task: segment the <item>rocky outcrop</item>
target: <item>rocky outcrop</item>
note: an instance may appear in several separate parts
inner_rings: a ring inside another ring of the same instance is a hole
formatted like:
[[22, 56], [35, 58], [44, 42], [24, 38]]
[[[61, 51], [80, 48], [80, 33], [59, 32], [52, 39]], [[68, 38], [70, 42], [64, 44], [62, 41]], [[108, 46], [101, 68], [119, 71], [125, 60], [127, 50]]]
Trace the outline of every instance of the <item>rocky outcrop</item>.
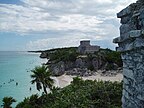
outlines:
[[[109, 63], [104, 61], [100, 58], [95, 58], [91, 59], [91, 60], [86, 57], [80, 57], [78, 58], [74, 61], [73, 62], [71, 61], [64, 62], [64, 61], [57, 62], [53, 61], [50, 61], [47, 63], [51, 72], [52, 72], [52, 75], [59, 76], [63, 74], [71, 75], [84, 76], [90, 76], [94, 74], [94, 72], [95, 72], [100, 69], [106, 72], [108, 72], [110, 69], [111, 68], [114, 70], [116, 70], [120, 67], [118, 66], [114, 63], [110, 64]], [[110, 67], [111, 66], [113, 67]]]
[[[78, 47], [70, 47], [66, 48], [60, 48], [52, 49], [41, 51], [41, 53], [40, 57], [48, 59], [48, 62], [45, 64], [49, 66], [49, 68], [53, 74], [54, 75], [61, 75], [65, 73], [66, 71], [70, 71], [68, 74], [70, 74], [70, 72], [73, 76], [73, 74], [77, 75], [80, 71], [82, 74], [82, 76], [89, 75], [91, 75], [92, 70], [93, 71], [96, 71], [100, 69], [103, 70], [116, 70], [117, 68], [122, 66], [122, 61], [120, 55], [120, 53], [109, 49], [102, 49], [102, 48], [98, 51], [92, 54], [93, 53], [82, 54], [77, 52]], [[85, 68], [89, 74], [88, 74], [85, 72]], [[72, 71], [70, 70], [76, 69], [76, 71]], [[88, 71], [90, 70], [91, 72]], [[77, 71], [78, 73], [75, 72]]]
[[64, 74], [65, 72], [65, 65], [63, 61], [61, 61], [55, 64], [51, 64], [50, 63], [49, 68], [52, 73], [52, 75], [59, 76]]
[[121, 18], [121, 23], [122, 25], [120, 27], [120, 37], [114, 39], [113, 41], [114, 43], [118, 43], [119, 47], [117, 47], [117, 51], [121, 51], [122, 52], [123, 68], [123, 75], [124, 77], [123, 82], [124, 80], [123, 87], [122, 108], [144, 108], [144, 0], [138, 0], [137, 2], [130, 5], [118, 13], [116, 17]]
[[61, 75], [65, 73], [71, 75], [76, 75], [85, 76], [85, 74], [89, 75], [86, 73], [86, 69], [90, 76], [91, 74], [89, 72], [90, 69], [95, 70], [99, 69], [100, 68], [100, 64], [97, 62], [94, 61], [96, 60], [89, 60], [86, 58], [77, 58], [76, 60], [72, 62], [68, 61], [67, 62], [61, 61], [57, 63], [53, 62], [52, 64], [52, 60], [50, 63], [47, 63], [49, 67], [50, 70], [52, 71], [53, 75]]
[[41, 58], [47, 58], [48, 56], [47, 52], [41, 52], [40, 57]]
[[66, 71], [64, 72], [68, 75], [84, 76], [90, 76], [95, 74], [95, 72], [87, 69], [88, 68], [74, 68], [71, 70]]

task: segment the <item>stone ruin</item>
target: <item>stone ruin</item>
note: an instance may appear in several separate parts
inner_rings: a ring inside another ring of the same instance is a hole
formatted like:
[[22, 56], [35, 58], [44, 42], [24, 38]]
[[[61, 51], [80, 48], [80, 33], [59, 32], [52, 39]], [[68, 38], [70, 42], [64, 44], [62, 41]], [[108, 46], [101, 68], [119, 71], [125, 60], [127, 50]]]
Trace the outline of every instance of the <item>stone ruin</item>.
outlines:
[[88, 40], [82, 40], [84, 41], [80, 41], [80, 44], [78, 48], [78, 52], [82, 54], [91, 53], [93, 53], [99, 51], [100, 47], [101, 46], [94, 45], [90, 45], [90, 41]]
[[131, 4], [127, 7], [118, 13], [116, 17], [121, 18], [120, 35], [120, 37], [114, 39], [113, 41], [114, 43], [118, 43], [118, 48], [117, 46], [116, 50], [122, 52], [122, 55], [121, 55], [123, 62], [123, 77], [124, 75], [123, 82], [123, 87], [122, 106], [124, 108], [144, 108], [144, 0], [139, 0], [135, 3]]

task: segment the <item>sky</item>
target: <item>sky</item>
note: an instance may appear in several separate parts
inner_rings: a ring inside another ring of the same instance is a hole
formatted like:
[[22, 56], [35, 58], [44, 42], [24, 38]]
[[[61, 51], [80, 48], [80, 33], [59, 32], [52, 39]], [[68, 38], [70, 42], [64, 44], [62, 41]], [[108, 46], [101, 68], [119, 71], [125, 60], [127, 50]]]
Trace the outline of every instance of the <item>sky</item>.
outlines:
[[136, 2], [136, 0], [0, 0], [0, 51], [16, 51], [39, 50], [44, 50], [48, 49], [55, 48], [69, 47], [78, 46], [81, 40], [90, 40], [92, 45], [99, 45], [103, 48], [115, 49], [116, 45], [111, 42], [115, 37], [119, 37], [119, 33], [120, 19], [116, 18], [116, 14], [130, 4]]

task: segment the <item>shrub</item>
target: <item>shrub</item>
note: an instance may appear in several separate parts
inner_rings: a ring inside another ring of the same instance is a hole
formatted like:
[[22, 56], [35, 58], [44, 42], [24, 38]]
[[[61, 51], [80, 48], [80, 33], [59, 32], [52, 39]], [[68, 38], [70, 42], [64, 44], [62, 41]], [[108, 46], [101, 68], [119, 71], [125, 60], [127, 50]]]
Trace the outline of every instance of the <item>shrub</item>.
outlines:
[[[30, 99], [25, 100], [19, 104], [18, 104], [16, 108], [29, 108], [29, 106], [32, 108], [121, 108], [121, 104], [122, 88], [122, 82], [118, 82], [102, 81], [97, 81], [85, 80], [85, 81], [80, 78], [76, 77], [77, 78], [74, 78], [70, 85], [67, 86], [63, 88], [55, 90], [56, 91], [48, 94], [49, 95], [44, 94], [40, 97], [34, 101], [30, 101]], [[32, 102], [33, 105], [31, 107], [31, 102]], [[39, 102], [39, 104], [34, 103], [36, 102]], [[43, 102], [41, 101], [44, 100]], [[35, 100], [35, 98], [33, 99]]]

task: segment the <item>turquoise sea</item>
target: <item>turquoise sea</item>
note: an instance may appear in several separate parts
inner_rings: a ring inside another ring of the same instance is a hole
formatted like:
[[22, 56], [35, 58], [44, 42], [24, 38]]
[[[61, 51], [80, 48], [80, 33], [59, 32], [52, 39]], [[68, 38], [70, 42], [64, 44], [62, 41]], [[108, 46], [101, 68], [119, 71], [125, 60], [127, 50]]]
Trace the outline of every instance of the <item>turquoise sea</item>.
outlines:
[[[36, 93], [38, 93], [38, 92], [35, 87], [35, 85], [33, 85], [29, 82], [31, 81], [30, 74], [31, 74], [30, 70], [31, 70], [36, 66], [41, 65], [41, 64], [46, 62], [46, 59], [41, 59], [39, 58], [39, 54], [30, 53], [26, 52], [22, 52], [8, 51], [0, 51], [0, 108], [2, 104], [2, 101], [3, 97], [7, 96], [11, 96], [17, 100], [17, 103], [14, 103], [13, 106], [14, 106], [19, 102], [23, 100], [24, 98]], [[30, 92], [30, 87], [32, 88]], [[17, 82], [17, 86], [16, 84]]]

